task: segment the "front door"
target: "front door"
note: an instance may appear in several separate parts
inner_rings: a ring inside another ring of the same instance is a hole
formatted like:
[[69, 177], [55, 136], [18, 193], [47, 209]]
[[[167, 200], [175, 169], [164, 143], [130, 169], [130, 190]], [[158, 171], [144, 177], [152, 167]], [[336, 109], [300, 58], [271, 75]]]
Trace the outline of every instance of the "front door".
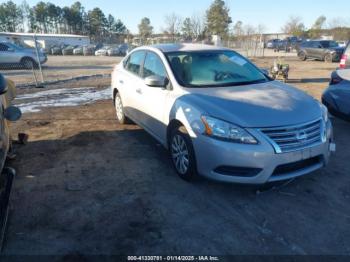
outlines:
[[[141, 91], [141, 98], [142, 96], [141, 106], [144, 113], [143, 123], [146, 129], [162, 142], [166, 142], [166, 121], [170, 117], [166, 115], [164, 110], [167, 97], [171, 91], [164, 87], [151, 87], [143, 84]], [[146, 55], [142, 72], [142, 79], [155, 75], [163, 77], [167, 77], [166, 70], [162, 61], [156, 53], [149, 51]]]
[[17, 63], [19, 62], [16, 54], [14, 49], [13, 49], [9, 46], [4, 43], [0, 43], [0, 63], [7, 64]]

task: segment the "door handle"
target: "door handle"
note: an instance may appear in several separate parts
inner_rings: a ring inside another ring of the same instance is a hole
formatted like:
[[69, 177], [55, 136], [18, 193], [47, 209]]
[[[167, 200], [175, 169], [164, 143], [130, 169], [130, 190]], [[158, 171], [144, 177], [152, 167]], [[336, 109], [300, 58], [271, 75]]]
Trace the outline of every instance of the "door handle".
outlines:
[[137, 90], [136, 88], [136, 92], [139, 94], [142, 94], [142, 90], [143, 89], [139, 88]]

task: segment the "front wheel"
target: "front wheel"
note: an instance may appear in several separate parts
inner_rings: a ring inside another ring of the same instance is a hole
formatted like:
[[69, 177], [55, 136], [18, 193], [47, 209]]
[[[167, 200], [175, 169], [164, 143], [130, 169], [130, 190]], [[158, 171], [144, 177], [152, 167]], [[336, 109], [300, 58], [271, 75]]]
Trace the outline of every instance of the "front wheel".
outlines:
[[38, 67], [37, 63], [32, 59], [30, 58], [24, 58], [21, 63], [22, 63], [23, 67], [26, 69], [33, 69]]
[[172, 160], [174, 167], [178, 174], [181, 178], [187, 181], [191, 181], [195, 179], [197, 175], [195, 155], [191, 139], [185, 127], [181, 126], [174, 129], [171, 133], [169, 147], [170, 145], [170, 152]]
[[307, 58], [306, 54], [304, 53], [306, 52], [300, 52], [298, 55], [298, 56], [301, 61], [305, 61]]
[[327, 63], [332, 63], [333, 62], [333, 58], [332, 54], [327, 54], [326, 56], [325, 54], [324, 61]]

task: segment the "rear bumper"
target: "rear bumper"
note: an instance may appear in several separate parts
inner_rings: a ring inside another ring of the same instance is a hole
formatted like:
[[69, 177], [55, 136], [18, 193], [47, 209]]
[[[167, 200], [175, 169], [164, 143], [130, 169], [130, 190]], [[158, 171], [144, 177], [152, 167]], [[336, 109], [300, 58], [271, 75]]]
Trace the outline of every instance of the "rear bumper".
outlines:
[[334, 99], [330, 90], [328, 89], [327, 89], [322, 96], [322, 102], [328, 109], [331, 114], [345, 120], [350, 121], [350, 112], [346, 112], [340, 109], [340, 108], [337, 104], [336, 100]]
[[261, 184], [288, 179], [308, 174], [317, 170], [327, 165], [330, 155], [330, 145], [332, 141], [332, 128], [330, 123], [328, 129], [328, 137], [327, 142], [304, 149], [286, 153], [277, 154], [271, 144], [262, 136], [257, 133], [252, 134], [261, 142], [257, 145], [244, 145], [221, 141], [217, 140], [201, 135], [193, 140], [196, 157], [198, 173], [211, 179], [224, 182], [251, 184]]

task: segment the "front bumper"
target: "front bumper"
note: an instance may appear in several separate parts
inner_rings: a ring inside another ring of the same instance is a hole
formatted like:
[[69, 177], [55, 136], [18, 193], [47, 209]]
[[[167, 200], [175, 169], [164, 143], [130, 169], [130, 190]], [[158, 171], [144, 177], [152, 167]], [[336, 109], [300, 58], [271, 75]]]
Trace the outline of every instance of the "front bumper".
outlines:
[[[331, 152], [333, 137], [333, 132], [331, 123], [327, 125], [328, 133], [326, 142], [306, 148], [286, 153], [277, 154], [273, 147], [261, 133], [254, 129], [248, 131], [256, 137], [261, 142], [257, 145], [248, 145], [232, 143], [218, 140], [202, 135], [199, 135], [193, 139], [193, 143], [196, 156], [197, 166], [198, 173], [208, 178], [219, 181], [226, 182], [250, 184], [262, 184], [289, 179], [307, 174], [317, 170], [327, 165]], [[247, 172], [243, 176], [241, 172], [228, 174], [216, 171], [221, 167], [233, 167], [232, 170], [251, 170], [255, 172]]]
[[40, 58], [40, 62], [41, 64], [45, 64], [47, 61], [48, 60], [47, 56], [42, 56], [44, 57], [38, 57]]

